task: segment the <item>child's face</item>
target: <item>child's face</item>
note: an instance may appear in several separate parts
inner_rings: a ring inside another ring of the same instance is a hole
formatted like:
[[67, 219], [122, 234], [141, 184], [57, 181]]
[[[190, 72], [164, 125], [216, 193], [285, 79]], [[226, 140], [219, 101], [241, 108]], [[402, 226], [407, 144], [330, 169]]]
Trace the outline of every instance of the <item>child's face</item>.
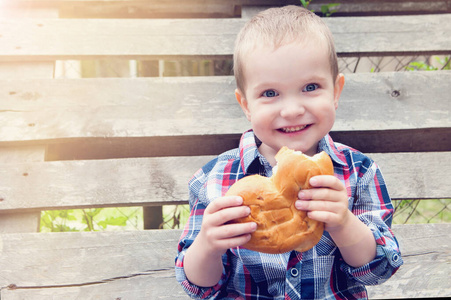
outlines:
[[296, 42], [282, 46], [275, 50], [263, 46], [259, 46], [245, 58], [244, 77], [246, 81], [245, 91], [236, 90], [236, 97], [251, 124], [255, 134], [262, 142], [259, 150], [268, 159], [270, 163], [274, 164], [274, 156], [283, 145], [309, 155], [316, 154], [318, 143], [331, 129], [334, 123], [339, 97], [344, 84], [344, 77], [340, 74], [337, 79], [333, 78], [329, 61], [328, 48], [324, 42], [314, 40], [306, 42]]

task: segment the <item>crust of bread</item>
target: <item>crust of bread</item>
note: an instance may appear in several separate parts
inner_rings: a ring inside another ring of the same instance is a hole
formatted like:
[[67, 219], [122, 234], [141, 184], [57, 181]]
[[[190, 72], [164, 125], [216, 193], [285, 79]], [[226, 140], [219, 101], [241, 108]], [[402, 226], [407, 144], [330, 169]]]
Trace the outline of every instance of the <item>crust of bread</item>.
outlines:
[[321, 238], [324, 230], [324, 223], [310, 219], [305, 211], [299, 211], [294, 206], [299, 190], [311, 188], [309, 181], [311, 177], [319, 175], [334, 175], [332, 160], [326, 153], [322, 152], [311, 157], [284, 147], [276, 154], [277, 170], [271, 178], [258, 175], [252, 175], [245, 177], [233, 184], [225, 196], [237, 195], [243, 197], [243, 205], [249, 206], [251, 210], [250, 216], [233, 221], [237, 223], [257, 222], [257, 230], [252, 233], [250, 241], [243, 246], [247, 249], [266, 253], [277, 254], [295, 250], [301, 252], [307, 251], [316, 245]]

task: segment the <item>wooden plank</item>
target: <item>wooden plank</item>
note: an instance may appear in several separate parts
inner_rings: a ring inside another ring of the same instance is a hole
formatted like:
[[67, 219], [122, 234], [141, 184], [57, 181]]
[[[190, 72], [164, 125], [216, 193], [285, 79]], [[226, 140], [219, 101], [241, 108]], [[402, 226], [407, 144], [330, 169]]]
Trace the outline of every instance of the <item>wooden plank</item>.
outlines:
[[31, 78], [53, 78], [54, 63], [52, 62], [43, 61], [31, 62], [33, 61], [25, 62], [14, 62], [2, 61], [0, 64], [0, 79], [24, 79], [28, 77]]
[[178, 299], [186, 300], [190, 299], [176, 280], [173, 269], [166, 269], [155, 272], [141, 272], [138, 274], [133, 274], [129, 277], [109, 279], [104, 282], [87, 283], [82, 285], [74, 286], [31, 288], [32, 289], [11, 288], [5, 289], [0, 292], [2, 299], [7, 300], [18, 300], [31, 299], [36, 300], [59, 299], [71, 300], [88, 299], [103, 299], [107, 300], [112, 299], [122, 299], [126, 300], [131, 299], [136, 300], [161, 299], [165, 299], [169, 300]]
[[[449, 177], [444, 171], [451, 169], [451, 152], [438, 152], [434, 153], [394, 153], [382, 154], [380, 153], [368, 154], [380, 167], [386, 181], [388, 189], [392, 198], [397, 199], [407, 198], [405, 199], [426, 198], [432, 199], [437, 198], [451, 198], [451, 188], [448, 187]], [[436, 177], [431, 173], [441, 174]]]
[[132, 159], [52, 162], [20, 164], [4, 164], [0, 170], [1, 185], [0, 190], [3, 199], [0, 203], [0, 210], [7, 213], [11, 210], [28, 210], [33, 209], [42, 210], [49, 209], [100, 206], [131, 206], [187, 203], [188, 181], [194, 173], [198, 169], [211, 158], [208, 157], [174, 157], [170, 158], [150, 158]]
[[[447, 0], [443, 1], [412, 1], [406, 0], [390, 1], [366, 0], [362, 1], [356, 0], [345, 0], [337, 2], [339, 5], [332, 7], [331, 10], [336, 11], [331, 15], [332, 17], [343, 16], [371, 16], [394, 15], [422, 14], [451, 13], [451, 1]], [[286, 3], [289, 4], [300, 5], [298, 1], [250, 1], [252, 6], [243, 6], [241, 14], [243, 18], [249, 18], [270, 6], [281, 6]], [[307, 7], [320, 15], [322, 6], [334, 3], [329, 0], [315, 0]]]
[[55, 2], [53, 3], [42, 3], [42, 1], [22, 1], [20, 0], [16, 1], [2, 0], [0, 3], [0, 18], [57, 18], [59, 9]]
[[64, 18], [228, 18], [240, 16], [240, 7], [235, 4], [234, 1], [181, 1], [165, 0], [163, 1], [74, 1], [60, 1], [60, 16]]
[[0, 147], [0, 163], [22, 162], [33, 162], [44, 161], [45, 155], [45, 148], [41, 144], [36, 146], [12, 147], [5, 147], [7, 146]]
[[[92, 207], [185, 204], [188, 198], [188, 181], [197, 170], [212, 158], [211, 156], [194, 157], [137, 158], [112, 160], [66, 161], [38, 163], [3, 164], [0, 170], [0, 191], [3, 201], [0, 202], [0, 213], [8, 213], [12, 211], [58, 209]], [[451, 189], [448, 172], [451, 168], [451, 152], [438, 152], [436, 153], [411, 153], [371, 154], [381, 167], [391, 194], [394, 199], [451, 198]]]
[[[2, 215], [0, 219], [0, 233], [20, 233], [39, 232], [40, 212], [32, 211], [34, 212], [29, 212], [6, 214]], [[1, 191], [0, 196], [1, 198]]]
[[[151, 231], [84, 233], [70, 233], [1, 235], [2, 251], [0, 258], [0, 282], [2, 299], [41, 299], [49, 295], [74, 299], [97, 296], [107, 299], [127, 298], [138, 299], [166, 299], [188, 299], [175, 281], [173, 268], [177, 242], [181, 232], [177, 230]], [[451, 224], [423, 224], [419, 225], [395, 225], [393, 229], [399, 241], [405, 263], [393, 277], [381, 286], [368, 287], [371, 299], [383, 299], [425, 297], [444, 297], [451, 296], [449, 263], [451, 242]]]
[[[106, 138], [70, 139], [54, 141], [49, 141], [48, 149], [46, 157], [48, 161], [61, 160], [114, 159], [119, 158], [177, 156], [190, 156], [217, 155], [230, 149], [238, 147], [241, 134], [176, 136], [168, 137]], [[432, 152], [449, 151], [451, 147], [451, 128], [429, 128], [424, 129], [394, 130], [331, 131], [331, 135], [335, 141], [348, 145], [365, 153], [421, 152]]]
[[426, 297], [451, 297], [451, 277], [449, 265], [451, 257], [451, 224], [432, 224], [410, 225], [405, 224], [393, 226], [393, 230], [399, 241], [404, 263], [392, 279], [381, 285], [368, 287], [370, 299], [385, 299], [404, 298], [408, 299]]
[[[258, 5], [265, 6], [300, 5], [300, 1], [296, 0], [222, 0], [186, 0], [181, 3], [177, 0], [152, 0], [148, 1], [136, 0], [111, 0], [107, 1], [91, 0], [8, 0], [2, 0], [3, 8], [16, 7], [36, 10], [44, 6], [59, 8], [61, 17], [82, 18], [125, 18], [150, 18], [162, 17], [166, 18], [181, 17], [233, 17], [240, 13], [240, 6]], [[341, 0], [336, 15], [353, 15], [398, 14], [441, 13], [451, 13], [451, 0], [432, 0], [428, 1], [408, 0], [385, 1], [371, 0], [360, 1], [356, 0]], [[318, 12], [322, 11], [320, 6], [329, 4], [331, 0], [316, 0], [308, 7]], [[239, 11], [232, 10], [235, 6]]]
[[[21, 212], [9, 214], [5, 214], [0, 217], [0, 233], [16, 233], [37, 232], [39, 231], [40, 215], [40, 211], [34, 211], [32, 212]], [[0, 164], [9, 163], [39, 162], [44, 161], [45, 155], [45, 147], [42, 145], [37, 145], [33, 146], [0, 147]], [[0, 203], [4, 200], [3, 191], [0, 189]]]
[[[0, 63], [0, 79], [10, 79], [19, 78], [29, 82], [31, 78], [52, 78], [54, 65], [52, 61], [41, 61], [13, 62], [5, 61]], [[32, 212], [21, 212], [4, 215], [0, 220], [0, 232], [4, 233], [31, 232], [35, 232], [39, 231], [40, 211], [34, 211]], [[42, 144], [29, 146], [25, 145], [21, 145], [9, 147], [4, 146], [0, 147], [0, 163], [9, 162], [20, 162], [43, 161], [45, 157], [46, 146]], [[58, 16], [58, 10], [53, 7], [45, 7], [41, 6], [35, 9], [21, 9], [17, 7], [4, 7], [6, 3], [0, 2], [0, 18], [4, 19], [11, 18], [19, 19], [24, 18], [53, 18]], [[0, 191], [0, 203], [4, 200], [2, 195], [3, 191]], [[0, 42], [2, 42], [2, 37], [0, 33]]]
[[[121, 138], [222, 135], [238, 135], [251, 127], [234, 98], [235, 83], [233, 77], [178, 77], [170, 78], [36, 80], [0, 80], [0, 87], [0, 142], [9, 143], [43, 140], [47, 141], [80, 138]], [[438, 71], [436, 72], [418, 72], [363, 74], [346, 74], [346, 82], [337, 113], [337, 118], [333, 131], [371, 131], [384, 132], [398, 130], [429, 129], [451, 128], [450, 105], [447, 97], [451, 92], [451, 71]], [[427, 89], [428, 97], [423, 96]], [[217, 126], [219, 120], [222, 126]]]
[[[0, 33], [2, 41], [0, 45], [0, 61], [94, 59], [102, 57], [132, 59], [153, 59], [177, 56], [204, 57], [230, 57], [236, 35], [245, 21], [238, 19], [136, 19], [132, 20], [122, 19], [85, 19], [81, 20], [67, 19], [26, 19], [16, 20], [2, 19], [0, 23]], [[451, 24], [451, 14], [436, 15], [351, 18], [325, 18], [326, 23], [330, 26], [335, 38], [337, 52], [341, 55], [353, 55], [358, 52], [367, 55], [391, 55], [411, 53], [448, 53], [451, 49], [451, 40], [442, 34], [443, 24]]]
[[[72, 299], [88, 299], [100, 297], [100, 299], [153, 299], [157, 296], [177, 295], [177, 289], [173, 293], [170, 287], [176, 287], [173, 270], [177, 241], [180, 235], [180, 231], [166, 230], [150, 231], [85, 233], [37, 234], [12, 234], [0, 235], [0, 264], [2, 272], [0, 275], [1, 299], [40, 299], [46, 295], [59, 296], [67, 295]], [[184, 294], [180, 287], [179, 296]], [[28, 286], [32, 289], [22, 289]]]

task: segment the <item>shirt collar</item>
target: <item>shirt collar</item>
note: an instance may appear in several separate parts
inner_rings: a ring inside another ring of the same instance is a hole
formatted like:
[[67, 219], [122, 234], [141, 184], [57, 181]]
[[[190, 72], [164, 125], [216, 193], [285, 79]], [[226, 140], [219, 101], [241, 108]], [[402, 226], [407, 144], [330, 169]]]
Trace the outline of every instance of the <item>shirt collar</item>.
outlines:
[[340, 165], [345, 166], [347, 165], [347, 161], [345, 156], [336, 146], [336, 145], [328, 133], [326, 136], [321, 139], [318, 145], [318, 153], [322, 151], [324, 151], [331, 157], [332, 161]]
[[[245, 175], [248, 173], [248, 169], [257, 158], [262, 166], [266, 160], [259, 152], [256, 137], [252, 130], [247, 130], [249, 131], [244, 132], [241, 138], [239, 147], [240, 153], [241, 163], [241, 167]], [[331, 157], [332, 161], [340, 165], [344, 166], [347, 164], [345, 155], [338, 149], [329, 134], [328, 134], [320, 140], [318, 146], [318, 153], [324, 151]]]
[[245, 175], [246, 175], [250, 166], [259, 155], [257, 143], [256, 138], [252, 130], [247, 130], [249, 131], [244, 132], [241, 138], [239, 147], [241, 163], [241, 167]]

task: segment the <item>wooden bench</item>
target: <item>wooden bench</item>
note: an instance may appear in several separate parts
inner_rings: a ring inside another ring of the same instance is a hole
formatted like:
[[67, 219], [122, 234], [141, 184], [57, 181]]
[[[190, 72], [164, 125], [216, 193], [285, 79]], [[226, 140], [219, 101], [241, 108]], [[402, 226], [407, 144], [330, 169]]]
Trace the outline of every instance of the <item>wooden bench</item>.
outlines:
[[[298, 1], [193, 1], [143, 1], [10, 0], [1, 2], [0, 42], [0, 299], [188, 299], [174, 278], [174, 261], [180, 230], [145, 230], [141, 231], [38, 233], [40, 212], [44, 210], [100, 207], [141, 206], [159, 209], [162, 205], [187, 204], [188, 195], [187, 182], [194, 172], [214, 156], [236, 146], [240, 135], [249, 125], [234, 99], [235, 82], [232, 76], [117, 78], [54, 78], [55, 61], [63, 60], [117, 59], [122, 60], [171, 60], [230, 59], [235, 36], [247, 17], [260, 9], [248, 5], [269, 6], [298, 3]], [[450, 174], [451, 164], [450, 71], [441, 70], [429, 72], [398, 72], [346, 74], [346, 83], [332, 134], [335, 139], [368, 153], [381, 167], [393, 199], [432, 199], [451, 198]], [[336, 17], [326, 19], [336, 39], [339, 56], [378, 56], [416, 54], [451, 55], [451, 42], [447, 34], [451, 19], [451, 1], [343, 1]], [[395, 225], [393, 229], [400, 242], [405, 263], [392, 279], [380, 286], [368, 287], [371, 299], [435, 297], [451, 296], [450, 266], [451, 224]], [[327, 1], [318, 0], [312, 7], [317, 10]]]

